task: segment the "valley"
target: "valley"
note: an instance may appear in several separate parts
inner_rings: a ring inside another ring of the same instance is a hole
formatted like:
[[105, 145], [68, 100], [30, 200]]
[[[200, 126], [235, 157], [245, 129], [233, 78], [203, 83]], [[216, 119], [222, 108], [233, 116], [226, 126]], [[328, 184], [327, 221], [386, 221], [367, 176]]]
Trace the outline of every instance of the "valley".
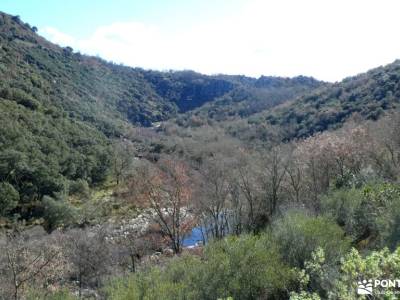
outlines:
[[[69, 47], [61, 47], [46, 40], [19, 17], [0, 12], [0, 299], [281, 299], [303, 300], [334, 299], [359, 299], [356, 291], [358, 279], [398, 276], [400, 272], [398, 225], [400, 221], [400, 116], [398, 109], [400, 98], [400, 62], [396, 61], [334, 83], [327, 82], [304, 76], [291, 77], [263, 76], [256, 78], [240, 75], [205, 75], [192, 71], [156, 71], [130, 67], [82, 54]], [[387, 295], [394, 299], [397, 289], [387, 289]]]

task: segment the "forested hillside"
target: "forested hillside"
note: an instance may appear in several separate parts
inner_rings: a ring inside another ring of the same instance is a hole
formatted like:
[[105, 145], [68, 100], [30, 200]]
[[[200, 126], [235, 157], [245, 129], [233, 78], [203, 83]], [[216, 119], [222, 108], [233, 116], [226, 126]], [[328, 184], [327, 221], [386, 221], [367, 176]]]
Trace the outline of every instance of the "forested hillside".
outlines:
[[[377, 280], [400, 277], [400, 134], [400, 114], [397, 109], [400, 101], [400, 65], [398, 61], [333, 84], [302, 76], [291, 78], [262, 76], [257, 79], [239, 75], [204, 75], [191, 71], [152, 71], [118, 65], [52, 44], [36, 34], [36, 28], [22, 22], [19, 17], [0, 13], [0, 299], [36, 299], [61, 300], [82, 299], [147, 300], [206, 299], [242, 300], [263, 299], [320, 300], [361, 299], [357, 293], [361, 279]], [[370, 299], [395, 299], [400, 287], [377, 286]]]
[[321, 86], [328, 85], [309, 77], [300, 76], [292, 78], [273, 77], [263, 76], [257, 79], [241, 76], [223, 76], [240, 84], [238, 87], [213, 101], [206, 104], [190, 113], [182, 116], [182, 120], [186, 118], [192, 117], [203, 119], [210, 119], [216, 121], [222, 121], [248, 117], [254, 114], [264, 111], [309, 92]]
[[396, 61], [391, 64], [371, 70], [363, 74], [347, 78], [341, 82], [321, 88], [302, 97], [300, 99], [271, 111], [267, 111], [248, 121], [255, 124], [264, 122], [284, 129], [286, 139], [305, 137], [329, 129], [335, 129], [340, 127], [351, 115], [356, 114], [366, 120], [376, 120], [383, 115], [385, 111], [395, 110], [398, 106], [400, 102], [400, 61]]
[[[250, 78], [239, 79], [233, 76], [206, 76], [191, 71], [171, 72], [158, 72], [126, 67], [76, 53], [70, 47], [62, 48], [48, 42], [36, 34], [37, 29], [21, 21], [19, 17], [1, 13], [0, 18], [0, 79], [1, 133], [0, 154], [1, 158], [0, 180], [7, 183], [6, 189], [16, 195], [6, 211], [11, 211], [16, 207], [23, 217], [41, 214], [32, 212], [31, 203], [39, 203], [44, 195], [66, 192], [69, 184], [81, 179], [92, 185], [103, 183], [110, 171], [111, 155], [110, 140], [125, 135], [130, 126], [150, 126], [155, 122], [165, 120], [227, 95], [231, 99], [241, 99], [237, 92], [247, 93], [246, 100], [256, 98], [259, 106], [270, 106], [288, 99], [297, 93], [320, 85], [317, 81], [305, 78], [299, 79], [261, 78], [257, 80]], [[225, 102], [214, 106], [228, 107]], [[257, 90], [264, 95], [256, 97]], [[26, 207], [16, 206], [19, 202]]]

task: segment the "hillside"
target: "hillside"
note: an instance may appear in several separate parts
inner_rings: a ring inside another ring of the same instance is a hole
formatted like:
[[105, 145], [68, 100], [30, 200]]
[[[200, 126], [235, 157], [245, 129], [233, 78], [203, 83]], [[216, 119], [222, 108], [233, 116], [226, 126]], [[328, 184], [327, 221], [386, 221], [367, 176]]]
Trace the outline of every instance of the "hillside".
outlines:
[[[242, 75], [205, 75], [190, 70], [158, 71], [120, 65], [55, 45], [37, 34], [38, 29], [15, 16], [0, 13], [0, 299], [25, 300], [29, 299], [68, 300], [81, 299], [146, 300], [249, 300], [396, 299], [400, 292], [400, 193], [400, 60], [334, 83], [303, 76], [290, 77], [266, 76], [255, 78]], [[268, 65], [271, 73], [300, 71], [334, 78], [342, 73], [393, 53], [397, 47], [366, 47], [364, 42], [394, 41], [397, 18], [379, 14], [391, 23], [375, 22], [377, 13], [390, 11], [383, 4], [366, 5], [361, 16], [357, 5], [300, 4], [289, 13], [285, 5], [251, 6], [200, 2], [203, 9], [194, 9], [193, 3], [135, 3], [131, 1], [93, 3], [35, 4], [14, 0], [3, 3], [4, 9], [26, 13], [36, 22], [53, 26], [63, 32], [83, 31], [71, 37], [93, 49], [112, 50], [118, 61], [137, 61], [139, 65], [189, 65], [204, 69], [243, 70], [254, 73]], [[338, 25], [335, 12], [340, 12], [341, 21]]]
[[241, 110], [245, 107], [257, 105], [261, 108], [272, 106], [319, 85], [318, 81], [306, 78], [289, 79], [266, 77], [255, 79], [242, 76], [207, 76], [192, 71], [160, 72], [122, 66], [75, 52], [70, 47], [62, 48], [47, 41], [36, 34], [36, 28], [22, 22], [19, 17], [0, 13], [0, 181], [5, 183], [2, 189], [14, 195], [8, 208], [0, 214], [19, 213], [23, 218], [41, 214], [40, 201], [44, 195], [64, 194], [68, 190], [68, 186], [82, 180], [92, 186], [103, 183], [109, 174], [112, 154], [111, 143], [113, 139], [124, 136], [126, 131], [133, 126], [148, 126], [200, 107], [207, 103], [215, 102], [213, 107], [221, 116], [225, 110]]
[[224, 76], [223, 78], [236, 82], [239, 86], [213, 101], [209, 102], [188, 114], [192, 117], [195, 116], [204, 119], [211, 119], [217, 121], [224, 121], [239, 118], [244, 118], [260, 112], [266, 110], [302, 95], [327, 84], [316, 80], [313, 78], [302, 76], [291, 78], [263, 76], [257, 79], [243, 76]]
[[295, 101], [289, 102], [273, 110], [263, 112], [247, 120], [251, 124], [258, 125], [267, 124], [281, 129], [284, 133], [286, 139], [306, 137], [329, 129], [335, 129], [341, 127], [346, 120], [355, 113], [364, 120], [376, 120], [382, 116], [386, 112], [395, 110], [399, 107], [400, 99], [400, 61], [396, 61], [391, 64], [373, 69], [365, 73], [352, 77], [347, 78], [338, 83], [320, 88], [308, 94], [301, 97]]
[[[70, 47], [62, 48], [51, 43], [36, 34], [36, 28], [22, 22], [19, 18], [1, 13], [0, 18], [0, 134], [0, 180], [8, 185], [2, 188], [15, 194], [7, 211], [21, 214], [24, 218], [40, 213], [40, 202], [44, 195], [54, 195], [67, 192], [69, 186], [78, 182], [95, 186], [103, 183], [110, 174], [113, 154], [112, 141], [126, 134], [134, 126], [151, 126], [155, 122], [173, 119], [181, 126], [188, 127], [210, 124], [224, 128], [235, 137], [246, 140], [264, 141], [277, 134], [286, 140], [309, 136], [316, 132], [340, 127], [352, 114], [357, 113], [366, 119], [376, 119], [386, 110], [393, 110], [398, 103], [400, 95], [400, 67], [398, 62], [370, 71], [335, 84], [324, 83], [308, 77], [300, 76], [292, 78], [262, 76], [257, 79], [244, 76], [217, 75], [207, 76], [192, 71], [162, 72], [125, 67], [74, 52]], [[151, 148], [160, 148], [156, 142]]]
[[[224, 95], [239, 87], [245, 88], [249, 86], [232, 76], [207, 76], [190, 71], [172, 72], [147, 71], [137, 68], [131, 68], [106, 62], [98, 58], [85, 56], [75, 52], [69, 47], [61, 48], [48, 42], [36, 34], [34, 29], [17, 18], [2, 13], [0, 17], [1, 59], [1, 94], [3, 99], [25, 102], [26, 107], [34, 108], [40, 105], [48, 109], [61, 110], [72, 118], [90, 123], [109, 136], [118, 135], [124, 123], [129, 122], [136, 125], [149, 126], [154, 122], [165, 120], [179, 112], [186, 112]], [[249, 84], [254, 88], [264, 88], [255, 84]], [[309, 88], [309, 84], [304, 84], [303, 89]], [[263, 82], [261, 80], [248, 79], [257, 82]], [[311, 87], [318, 85], [316, 80]]]

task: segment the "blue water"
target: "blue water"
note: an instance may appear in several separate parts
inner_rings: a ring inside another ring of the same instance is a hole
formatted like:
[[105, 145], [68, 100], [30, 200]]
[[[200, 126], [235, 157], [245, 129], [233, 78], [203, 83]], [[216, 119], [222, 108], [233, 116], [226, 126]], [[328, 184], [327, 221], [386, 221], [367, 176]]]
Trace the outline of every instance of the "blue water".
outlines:
[[203, 242], [203, 237], [201, 229], [201, 227], [194, 227], [189, 235], [186, 236], [183, 240], [183, 247], [196, 246], [197, 243], [199, 242]]

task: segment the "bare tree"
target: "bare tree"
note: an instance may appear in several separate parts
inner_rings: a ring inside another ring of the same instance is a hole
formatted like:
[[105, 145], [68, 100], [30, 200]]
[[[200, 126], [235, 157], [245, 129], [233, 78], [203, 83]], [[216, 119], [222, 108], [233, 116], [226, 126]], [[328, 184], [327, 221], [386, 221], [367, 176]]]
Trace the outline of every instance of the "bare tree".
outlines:
[[134, 160], [135, 150], [132, 144], [129, 140], [125, 139], [121, 139], [113, 143], [113, 157], [112, 161], [113, 173], [115, 177], [118, 186], [121, 181], [127, 174], [131, 168]]
[[304, 176], [305, 176], [301, 161], [302, 158], [296, 155], [292, 146], [290, 151], [290, 155], [288, 158], [288, 165], [286, 175], [285, 182], [284, 182], [287, 193], [291, 199], [294, 203], [299, 204], [302, 200], [302, 195], [304, 188]]
[[107, 237], [105, 228], [95, 228], [97, 229], [86, 230], [80, 229], [72, 230], [65, 234], [63, 247], [64, 249], [64, 253], [70, 265], [71, 276], [75, 279], [78, 284], [79, 298], [81, 295], [83, 287], [88, 286], [98, 287], [101, 281], [102, 277], [108, 273], [108, 267], [111, 265], [110, 260], [110, 249], [106, 237]]
[[191, 205], [192, 195], [192, 184], [188, 173], [189, 170], [186, 164], [181, 161], [170, 159], [161, 159], [156, 166], [152, 166], [148, 165], [137, 168], [137, 174], [131, 180], [131, 187], [133, 190], [134, 199], [146, 207], [150, 207], [154, 215], [152, 219], [158, 224], [163, 235], [169, 239], [171, 246], [175, 253], [179, 253], [182, 247], [183, 237], [190, 228], [189, 224], [188, 213]]
[[399, 135], [400, 125], [400, 112], [390, 116], [375, 123], [370, 126], [370, 130], [372, 134], [372, 139], [370, 137], [368, 153], [375, 167], [380, 175], [388, 179], [398, 179], [400, 174], [399, 170], [400, 162], [400, 139]]
[[278, 203], [280, 199], [280, 195], [282, 188], [282, 183], [288, 167], [289, 162], [285, 146], [276, 146], [265, 152], [262, 156], [262, 164], [261, 181], [265, 192], [264, 203], [264, 208], [266, 212], [266, 221], [270, 223], [270, 218], [274, 215], [277, 209]]
[[203, 226], [206, 230], [207, 233], [211, 233], [212, 238], [221, 238], [229, 232], [229, 203], [232, 189], [230, 176], [232, 171], [230, 162], [221, 154], [214, 154], [213, 156], [204, 160], [199, 171], [201, 180], [198, 185], [197, 194], [197, 201], [198, 214], [203, 221]]
[[246, 230], [251, 231], [256, 231], [258, 226], [257, 224], [259, 219], [260, 211], [262, 208], [262, 195], [263, 193], [258, 179], [259, 175], [257, 165], [259, 161], [255, 156], [243, 151], [239, 157], [238, 162], [236, 165], [236, 171], [235, 176], [237, 179], [237, 184], [241, 192], [242, 196], [245, 200], [246, 204], [244, 209], [246, 213], [246, 218], [242, 222], [244, 223]]
[[30, 284], [35, 283], [38, 285], [45, 284], [49, 276], [47, 272], [51, 273], [50, 270], [57, 261], [60, 251], [51, 242], [47, 245], [37, 240], [30, 241], [29, 235], [15, 227], [14, 230], [7, 232], [4, 237], [4, 241], [0, 245], [0, 262], [2, 267], [1, 277], [3, 293], [10, 299], [17, 300], [21, 298], [25, 287]]
[[130, 272], [135, 273], [137, 269], [137, 265], [138, 263], [144, 255], [148, 254], [153, 247], [152, 241], [147, 234], [147, 232], [143, 233], [138, 229], [132, 230], [127, 229], [114, 239], [115, 242], [118, 247], [119, 253], [121, 257], [120, 264], [126, 267], [127, 265]]

